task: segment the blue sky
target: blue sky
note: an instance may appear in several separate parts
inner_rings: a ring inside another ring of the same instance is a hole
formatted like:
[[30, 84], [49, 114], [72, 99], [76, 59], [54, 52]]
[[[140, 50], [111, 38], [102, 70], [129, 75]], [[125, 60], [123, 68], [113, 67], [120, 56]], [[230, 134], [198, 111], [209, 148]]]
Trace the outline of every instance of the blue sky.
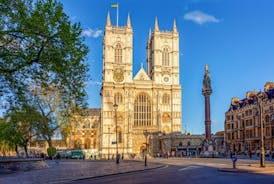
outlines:
[[[204, 133], [204, 99], [201, 92], [205, 64], [208, 64], [212, 82], [213, 93], [211, 97], [211, 110], [212, 132], [223, 130], [225, 112], [229, 107], [232, 97], [244, 98], [247, 91], [256, 90], [262, 90], [266, 81], [274, 81], [274, 10], [274, 1], [270, 0], [192, 0], [171, 0], [167, 1], [159, 0], [119, 0], [119, 26], [125, 25], [128, 12], [131, 16], [131, 23], [133, 27], [133, 65], [134, 75], [139, 69], [141, 64], [146, 62], [146, 45], [149, 29], [153, 29], [155, 17], [158, 16], [160, 30], [171, 30], [175, 18], [177, 22], [177, 28], [180, 34], [180, 80], [182, 87], [182, 94], [183, 132], [187, 131], [196, 134]], [[102, 0], [61, 0], [64, 6], [65, 11], [70, 17], [73, 22], [81, 22], [86, 40], [90, 50], [87, 61], [90, 67], [91, 79], [88, 83], [87, 87], [89, 107], [100, 107], [100, 86], [102, 75], [102, 41], [107, 12], [110, 11], [112, 24], [116, 24], [116, 9], [109, 6], [118, 1]]]

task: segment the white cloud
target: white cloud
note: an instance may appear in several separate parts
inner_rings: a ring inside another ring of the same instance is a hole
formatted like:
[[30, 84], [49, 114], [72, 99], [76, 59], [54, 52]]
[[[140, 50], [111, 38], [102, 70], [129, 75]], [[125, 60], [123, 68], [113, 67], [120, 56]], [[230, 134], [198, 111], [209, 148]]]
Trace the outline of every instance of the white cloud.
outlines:
[[186, 20], [190, 20], [196, 23], [201, 25], [205, 23], [210, 22], [217, 23], [221, 21], [212, 15], [207, 14], [200, 11], [193, 11], [191, 12], [190, 12], [184, 15], [184, 19]]
[[96, 38], [102, 35], [103, 31], [101, 30], [94, 30], [90, 28], [86, 29], [82, 31], [82, 35], [89, 37], [91, 37]]

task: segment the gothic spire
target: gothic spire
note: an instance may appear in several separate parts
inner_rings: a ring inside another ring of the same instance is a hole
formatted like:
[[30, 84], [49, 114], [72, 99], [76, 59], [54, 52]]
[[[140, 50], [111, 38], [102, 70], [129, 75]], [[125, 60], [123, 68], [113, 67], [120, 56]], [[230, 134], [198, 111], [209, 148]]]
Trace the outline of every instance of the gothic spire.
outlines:
[[127, 27], [130, 28], [131, 28], [130, 14], [128, 12], [127, 23]]
[[108, 10], [107, 19], [106, 27], [111, 27], [111, 25], [110, 14]]
[[158, 22], [157, 16], [155, 20], [154, 32], [157, 31], [159, 31]]
[[175, 33], [179, 32], [177, 30], [176, 24], [176, 20], [174, 18], [173, 31]]

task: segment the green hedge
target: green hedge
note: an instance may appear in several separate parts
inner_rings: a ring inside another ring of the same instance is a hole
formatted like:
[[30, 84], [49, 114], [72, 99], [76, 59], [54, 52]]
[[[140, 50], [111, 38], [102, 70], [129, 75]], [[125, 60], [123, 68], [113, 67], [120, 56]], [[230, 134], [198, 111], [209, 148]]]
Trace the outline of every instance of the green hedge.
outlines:
[[48, 157], [49, 156], [55, 156], [57, 152], [56, 148], [54, 147], [51, 147], [47, 148]]

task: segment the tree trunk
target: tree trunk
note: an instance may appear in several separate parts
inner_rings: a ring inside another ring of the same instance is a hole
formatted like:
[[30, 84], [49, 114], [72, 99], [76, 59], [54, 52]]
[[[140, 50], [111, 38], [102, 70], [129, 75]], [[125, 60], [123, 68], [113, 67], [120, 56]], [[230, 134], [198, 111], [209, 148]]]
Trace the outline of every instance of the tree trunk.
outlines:
[[29, 158], [27, 146], [27, 144], [24, 145], [25, 155], [26, 153], [26, 158]]
[[50, 136], [49, 136], [47, 141], [50, 148], [51, 146], [52, 148], [52, 141]]
[[15, 147], [15, 151], [18, 158], [20, 156], [19, 153], [18, 149], [18, 145], [16, 143]]

